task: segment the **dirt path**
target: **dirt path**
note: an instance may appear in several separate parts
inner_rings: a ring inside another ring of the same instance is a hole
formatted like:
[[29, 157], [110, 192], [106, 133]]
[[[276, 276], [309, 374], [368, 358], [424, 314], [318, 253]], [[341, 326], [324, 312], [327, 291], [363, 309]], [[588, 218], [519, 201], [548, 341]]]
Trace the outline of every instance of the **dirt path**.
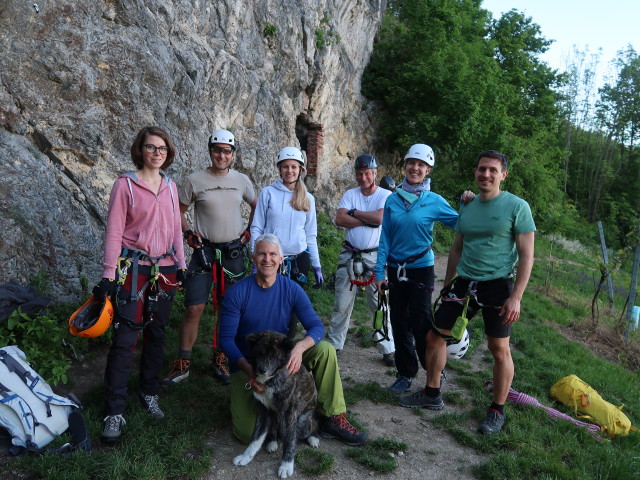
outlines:
[[[366, 427], [370, 440], [382, 437], [407, 443], [409, 448], [396, 457], [398, 468], [390, 474], [382, 475], [360, 465], [345, 455], [347, 446], [334, 439], [321, 439], [319, 448], [335, 458], [333, 469], [321, 478], [366, 479], [372, 476], [408, 480], [421, 480], [427, 478], [446, 480], [472, 479], [471, 466], [486, 462], [486, 457], [477, 454], [475, 450], [462, 446], [447, 433], [434, 427], [430, 419], [442, 412], [424, 411], [424, 415], [417, 415], [413, 410], [387, 404], [376, 404], [368, 400], [359, 402], [349, 410]], [[244, 467], [232, 466], [233, 457], [243, 452], [244, 446], [238, 443], [229, 430], [215, 438], [215, 454], [209, 474], [203, 478], [210, 480], [240, 480], [277, 478], [277, 471], [280, 461], [281, 450], [271, 455], [263, 450], [257, 454], [252, 463]], [[373, 348], [363, 349], [349, 338], [339, 358], [341, 376], [349, 382], [364, 383], [376, 380], [382, 387], [392, 384], [395, 378], [386, 373], [388, 369], [381, 361], [381, 355]], [[436, 260], [436, 293], [441, 288], [446, 265], [446, 256], [438, 256]], [[456, 373], [448, 370], [447, 391], [464, 390], [456, 385]], [[427, 378], [422, 370], [414, 381], [413, 390], [423, 387]], [[485, 349], [478, 348], [470, 359], [472, 365], [478, 365]], [[318, 478], [296, 469], [295, 478]], [[445, 411], [455, 411], [455, 407], [446, 406]], [[476, 425], [468, 425], [469, 431], [475, 431]]]

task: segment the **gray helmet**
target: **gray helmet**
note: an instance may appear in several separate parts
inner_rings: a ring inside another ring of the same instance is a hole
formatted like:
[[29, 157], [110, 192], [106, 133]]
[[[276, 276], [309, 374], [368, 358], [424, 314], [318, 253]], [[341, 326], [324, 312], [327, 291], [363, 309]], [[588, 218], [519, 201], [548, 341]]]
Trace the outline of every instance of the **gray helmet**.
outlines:
[[379, 185], [380, 187], [391, 191], [395, 191], [396, 186], [396, 182], [395, 181], [392, 177], [388, 176], [384, 176], [381, 180]]
[[370, 169], [377, 169], [377, 163], [376, 158], [372, 155], [368, 154], [364, 154], [357, 157], [355, 163], [355, 170]]

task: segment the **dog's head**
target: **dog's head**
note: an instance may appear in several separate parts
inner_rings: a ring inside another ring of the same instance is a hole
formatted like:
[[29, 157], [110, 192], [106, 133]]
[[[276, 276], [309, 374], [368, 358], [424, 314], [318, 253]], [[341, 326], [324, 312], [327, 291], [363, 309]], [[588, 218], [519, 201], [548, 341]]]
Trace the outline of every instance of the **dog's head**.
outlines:
[[273, 377], [277, 370], [285, 366], [289, 360], [291, 352], [295, 344], [292, 340], [280, 333], [270, 330], [249, 334], [246, 339], [250, 354], [250, 362], [258, 379], [262, 383], [272, 377]]

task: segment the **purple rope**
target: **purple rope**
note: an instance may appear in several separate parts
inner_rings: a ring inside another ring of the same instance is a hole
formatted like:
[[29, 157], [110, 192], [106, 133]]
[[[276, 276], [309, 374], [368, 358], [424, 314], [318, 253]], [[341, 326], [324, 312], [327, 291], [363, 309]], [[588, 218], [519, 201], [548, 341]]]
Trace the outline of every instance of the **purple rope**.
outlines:
[[[542, 404], [535, 398], [526, 394], [518, 392], [510, 388], [509, 392], [507, 396], [507, 400], [517, 405], [533, 406], [541, 408], [545, 410], [551, 418], [569, 421], [576, 425], [584, 428], [596, 438], [600, 439], [599, 435], [597, 435], [601, 430], [599, 426], [594, 424], [583, 422], [578, 420], [550, 407], [548, 407]], [[493, 391], [493, 381], [489, 381], [485, 384], [488, 391]]]

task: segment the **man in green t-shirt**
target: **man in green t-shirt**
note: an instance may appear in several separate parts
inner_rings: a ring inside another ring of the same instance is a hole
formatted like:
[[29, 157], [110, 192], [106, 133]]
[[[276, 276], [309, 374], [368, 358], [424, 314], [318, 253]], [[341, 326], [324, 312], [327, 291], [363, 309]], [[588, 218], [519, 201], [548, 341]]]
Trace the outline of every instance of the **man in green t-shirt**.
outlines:
[[474, 171], [476, 183], [480, 193], [473, 201], [461, 207], [459, 219], [456, 228], [457, 236], [450, 251], [440, 306], [435, 315], [434, 324], [427, 335], [426, 361], [427, 365], [427, 385], [423, 390], [400, 397], [399, 402], [402, 406], [439, 410], [444, 407], [440, 390], [440, 373], [445, 366], [447, 357], [446, 346], [452, 340], [451, 331], [467, 303], [467, 318], [471, 318], [477, 311], [482, 310], [488, 346], [494, 358], [493, 379], [493, 402], [479, 428], [480, 432], [487, 434], [500, 432], [505, 422], [504, 406], [514, 375], [514, 366], [509, 347], [511, 325], [520, 318], [520, 302], [529, 279], [533, 263], [535, 225], [528, 203], [519, 197], [500, 190], [501, 183], [508, 176], [508, 158], [500, 152], [490, 150], [478, 154]]

